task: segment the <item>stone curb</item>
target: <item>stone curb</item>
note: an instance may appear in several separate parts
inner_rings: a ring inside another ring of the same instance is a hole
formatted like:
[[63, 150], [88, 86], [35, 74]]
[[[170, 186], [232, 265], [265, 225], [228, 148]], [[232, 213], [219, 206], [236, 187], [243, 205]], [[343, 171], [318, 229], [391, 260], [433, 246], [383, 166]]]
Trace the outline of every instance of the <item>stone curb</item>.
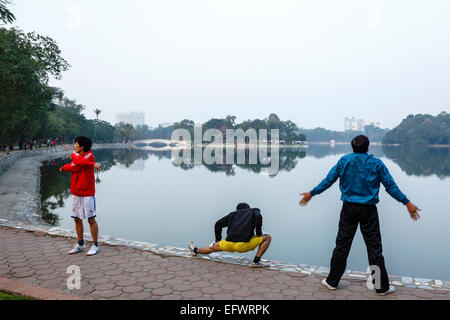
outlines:
[[[158, 246], [158, 244], [129, 240], [107, 236], [100, 236], [98, 240], [101, 244], [105, 244], [113, 246], [123, 246], [150, 252], [162, 256], [175, 256], [194, 259], [203, 259], [216, 262], [240, 265], [249, 267], [253, 259], [236, 255], [213, 253], [207, 256], [193, 257], [188, 249], [171, 246]], [[450, 282], [446, 281], [402, 276], [389, 275], [391, 285], [430, 290], [445, 290], [450, 292]], [[267, 269], [278, 271], [287, 272], [293, 275], [300, 274], [325, 276], [329, 273], [329, 268], [302, 264], [284, 264], [280, 261], [262, 259], [262, 261], [270, 263], [270, 267]], [[22, 223], [8, 221], [4, 219], [0, 219], [0, 226], [25, 230], [31, 232], [41, 233], [41, 235], [56, 236], [77, 239], [75, 231], [53, 227], [30, 225]], [[346, 271], [341, 279], [354, 279], [367, 280], [370, 273], [350, 270]], [[91, 235], [85, 232], [84, 236], [85, 240], [92, 241]]]

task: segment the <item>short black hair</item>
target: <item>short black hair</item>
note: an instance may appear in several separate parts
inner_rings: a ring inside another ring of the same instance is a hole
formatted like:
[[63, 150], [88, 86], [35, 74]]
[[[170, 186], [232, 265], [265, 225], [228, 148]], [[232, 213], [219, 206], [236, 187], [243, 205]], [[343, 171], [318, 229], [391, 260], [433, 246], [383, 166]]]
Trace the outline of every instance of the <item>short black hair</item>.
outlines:
[[250, 206], [246, 203], [239, 203], [236, 208], [236, 210], [240, 210], [250, 208]]
[[352, 141], [351, 140], [351, 145], [353, 149], [353, 152], [358, 153], [364, 153], [368, 152], [368, 148], [370, 143], [368, 137], [364, 135], [359, 135], [355, 137], [354, 137]]
[[79, 147], [83, 147], [83, 151], [86, 152], [90, 151], [92, 146], [92, 142], [91, 139], [85, 136], [79, 136], [77, 137], [76, 137], [74, 142], [79, 142], [77, 143], [81, 146]]

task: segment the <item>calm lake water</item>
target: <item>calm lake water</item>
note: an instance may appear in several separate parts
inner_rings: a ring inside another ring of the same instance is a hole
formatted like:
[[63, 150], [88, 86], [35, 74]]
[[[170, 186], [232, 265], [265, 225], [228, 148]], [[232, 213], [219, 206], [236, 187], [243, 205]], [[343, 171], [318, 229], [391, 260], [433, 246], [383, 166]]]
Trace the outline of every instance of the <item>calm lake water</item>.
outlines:
[[[185, 248], [189, 239], [202, 246], [214, 241], [214, 222], [234, 210], [238, 202], [248, 202], [250, 206], [260, 208], [263, 216], [263, 231], [272, 235], [272, 243], [264, 258], [282, 261], [286, 263], [301, 263], [328, 267], [336, 237], [341, 206], [338, 181], [327, 191], [313, 198], [306, 208], [298, 206], [299, 193], [309, 191], [319, 183], [342, 155], [351, 152], [351, 147], [346, 145], [327, 146], [312, 145], [307, 148], [280, 149], [280, 171], [274, 176], [260, 174], [261, 167], [256, 165], [173, 165], [170, 152], [155, 152], [136, 150], [94, 150], [95, 159], [103, 165], [103, 171], [98, 174], [96, 187], [97, 215], [100, 233], [111, 236]], [[420, 147], [412, 148], [371, 146], [369, 152], [382, 159], [387, 166], [401, 190], [422, 209], [420, 221], [415, 222], [411, 220], [405, 206], [391, 198], [381, 186], [378, 206], [385, 259], [389, 274], [411, 276], [435, 279], [450, 280], [450, 212], [448, 202], [450, 194], [450, 153], [448, 148], [436, 148]], [[55, 159], [45, 162], [42, 168], [41, 189], [42, 217], [48, 223], [67, 229], [75, 229], [71, 217], [70, 174], [57, 172], [61, 165], [70, 162], [70, 159]], [[368, 265], [365, 244], [358, 229], [349, 257], [347, 269], [365, 271]], [[253, 256], [253, 251], [245, 256]], [[89, 230], [85, 223], [85, 231]]]

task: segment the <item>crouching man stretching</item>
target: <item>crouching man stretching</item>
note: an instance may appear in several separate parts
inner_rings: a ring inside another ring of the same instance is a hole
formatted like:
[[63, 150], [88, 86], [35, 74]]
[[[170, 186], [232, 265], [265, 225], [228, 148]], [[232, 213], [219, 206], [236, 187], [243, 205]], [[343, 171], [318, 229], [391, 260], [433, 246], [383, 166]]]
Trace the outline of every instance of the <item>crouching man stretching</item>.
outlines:
[[[269, 264], [263, 264], [260, 260], [262, 256], [269, 247], [271, 240], [271, 236], [267, 234], [262, 234], [262, 216], [258, 208], [252, 208], [246, 203], [239, 203], [234, 211], [217, 221], [215, 225], [215, 235], [216, 241], [207, 247], [198, 248], [190, 241], [188, 247], [191, 252], [194, 256], [198, 254], [208, 254], [221, 251], [234, 252], [238, 252], [242, 253], [251, 251], [258, 247], [256, 255], [250, 267], [259, 268], [269, 267]], [[222, 228], [227, 227], [227, 235], [226, 239], [222, 240]]]

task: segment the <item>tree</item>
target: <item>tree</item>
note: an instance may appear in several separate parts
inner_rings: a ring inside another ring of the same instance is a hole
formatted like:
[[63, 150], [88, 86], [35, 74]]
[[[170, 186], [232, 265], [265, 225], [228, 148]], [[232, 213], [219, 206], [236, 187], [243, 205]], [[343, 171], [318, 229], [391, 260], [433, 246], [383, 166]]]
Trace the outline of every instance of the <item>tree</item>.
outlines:
[[384, 144], [402, 144], [406, 145], [421, 144], [441, 144], [446, 145], [450, 144], [450, 114], [444, 111], [436, 116], [425, 114], [408, 115], [408, 117], [402, 120], [400, 124], [386, 134], [382, 142]]
[[96, 115], [96, 119], [98, 122], [98, 117], [101, 112], [101, 110], [100, 109], [96, 109], [94, 110], [93, 110]]
[[[96, 134], [96, 141], [99, 143], [113, 142], [115, 133], [115, 129], [113, 125], [106, 121], [105, 121], [100, 120], [95, 123], [97, 129]], [[92, 122], [94, 120], [88, 120]]]
[[6, 5], [11, 3], [10, 2], [9, 0], [0, 0], [0, 21], [2, 21], [4, 25], [5, 24], [11, 23], [16, 19], [14, 15], [6, 6]]
[[174, 123], [173, 128], [174, 130], [179, 129], [186, 129], [190, 134], [192, 141], [194, 138], [194, 121], [186, 119], [185, 119], [180, 122], [178, 122]]
[[97, 108], [94, 110], [93, 110], [96, 115], [96, 121], [95, 130], [94, 137], [94, 141], [96, 141], [97, 131], [97, 129], [98, 117], [101, 112], [101, 110]]
[[234, 128], [235, 124], [236, 116], [227, 115], [224, 121], [224, 124], [227, 129], [231, 129]]
[[54, 99], [60, 94], [60, 89], [48, 86], [49, 77], [52, 76], [57, 79], [61, 78], [62, 72], [67, 70], [70, 66], [61, 56], [60, 50], [55, 42], [51, 38], [39, 35], [33, 32], [25, 34], [22, 30], [14, 28], [8, 29], [0, 28], [0, 106], [0, 139], [12, 143], [22, 139], [32, 139], [42, 128], [43, 122], [47, 121], [47, 113], [55, 109]]
[[271, 113], [268, 118], [268, 121], [269, 123], [278, 124], [281, 122], [279, 117], [276, 114], [272, 113]]
[[137, 138], [138, 134], [135, 128], [130, 124], [121, 122], [121, 123], [115, 125], [115, 141], [120, 142], [127, 142], [129, 141]]

